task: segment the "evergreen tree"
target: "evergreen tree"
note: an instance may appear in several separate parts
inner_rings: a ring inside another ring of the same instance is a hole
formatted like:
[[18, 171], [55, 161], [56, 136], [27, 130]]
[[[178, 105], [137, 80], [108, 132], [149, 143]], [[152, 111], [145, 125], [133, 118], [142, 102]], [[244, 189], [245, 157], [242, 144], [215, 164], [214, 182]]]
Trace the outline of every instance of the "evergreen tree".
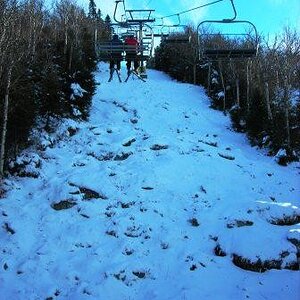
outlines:
[[97, 14], [97, 18], [98, 20], [102, 20], [102, 13], [100, 9], [98, 9]]
[[103, 33], [106, 38], [109, 38], [111, 34], [113, 31], [111, 24], [112, 23], [111, 19], [109, 15], [106, 15], [104, 22], [105, 29]]
[[[95, 89], [95, 83], [93, 72], [96, 67], [96, 55], [93, 43], [97, 25], [99, 31], [106, 32], [104, 21], [98, 19], [94, 1], [91, 1], [90, 17], [87, 17], [82, 8], [67, 0], [59, 0], [51, 13], [44, 13], [42, 3], [38, 10], [33, 10], [30, 5], [22, 7], [5, 5], [1, 6], [0, 13], [0, 71], [0, 98], [7, 100], [0, 103], [0, 111], [2, 118], [0, 125], [2, 132], [0, 167], [0, 177], [8, 167], [8, 161], [15, 158], [22, 149], [28, 145], [30, 130], [37, 124], [47, 130], [53, 131], [56, 125], [54, 121], [65, 117], [84, 119], [88, 117], [91, 98]], [[78, 84], [85, 91], [82, 96], [75, 96], [71, 84]], [[24, 0], [26, 4], [32, 1]], [[17, 4], [15, 0], [10, 1]]]
[[97, 18], [97, 14], [96, 5], [94, 0], [89, 0], [89, 8], [88, 17], [90, 18], [95, 19]]
[[107, 28], [111, 28], [111, 19], [109, 15], [106, 15], [105, 20], [105, 24]]

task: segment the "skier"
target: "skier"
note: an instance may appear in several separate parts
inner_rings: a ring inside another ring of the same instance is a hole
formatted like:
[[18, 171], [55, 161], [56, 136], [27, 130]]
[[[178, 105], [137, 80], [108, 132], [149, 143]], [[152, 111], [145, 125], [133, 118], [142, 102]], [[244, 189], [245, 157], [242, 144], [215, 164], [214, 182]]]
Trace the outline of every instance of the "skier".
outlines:
[[[114, 34], [111, 41], [110, 40], [111, 46], [111, 50], [112, 50], [110, 62], [110, 78], [109, 82], [111, 80], [113, 76], [113, 72], [116, 70], [120, 81], [120, 73], [122, 56], [123, 48], [123, 43], [119, 38], [117, 34]], [[116, 69], [115, 67], [116, 65]]]
[[138, 47], [139, 44], [137, 40], [134, 36], [135, 35], [131, 35], [125, 38], [125, 45], [134, 46], [136, 46], [136, 48], [132, 50], [128, 50], [126, 53], [126, 58], [127, 64], [126, 62], [127, 70], [127, 74], [129, 75], [131, 71], [132, 60], [134, 63], [134, 71], [137, 73], [139, 65], [139, 63], [137, 59]]

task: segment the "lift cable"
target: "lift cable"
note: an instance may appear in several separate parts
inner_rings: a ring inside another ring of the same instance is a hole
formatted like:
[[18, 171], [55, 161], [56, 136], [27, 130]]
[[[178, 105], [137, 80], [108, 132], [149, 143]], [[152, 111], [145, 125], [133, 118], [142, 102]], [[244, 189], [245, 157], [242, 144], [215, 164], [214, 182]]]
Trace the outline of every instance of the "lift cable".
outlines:
[[216, 4], [217, 3], [225, 1], [223, 0], [215, 0], [217, 1], [213, 1], [202, 5], [197, 7], [192, 8], [188, 10], [182, 11], [178, 13], [165, 16], [160, 18], [161, 19], [169, 18], [174, 16], [178, 16], [195, 10], [206, 7], [212, 5]]

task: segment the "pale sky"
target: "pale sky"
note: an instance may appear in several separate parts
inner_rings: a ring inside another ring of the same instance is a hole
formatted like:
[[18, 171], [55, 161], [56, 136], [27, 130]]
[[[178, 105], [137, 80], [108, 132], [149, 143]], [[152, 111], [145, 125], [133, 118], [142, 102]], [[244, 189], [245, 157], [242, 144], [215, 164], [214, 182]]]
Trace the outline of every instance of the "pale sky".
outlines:
[[[237, 19], [249, 20], [255, 24], [259, 33], [263, 33], [265, 35], [269, 34], [273, 35], [281, 32], [284, 26], [289, 25], [300, 30], [300, 0], [234, 0], [238, 16]], [[156, 18], [158, 23], [161, 23], [160, 17], [178, 13], [214, 1], [212, 0], [125, 0], [125, 5], [126, 9], [155, 9], [154, 17]], [[232, 16], [232, 12], [229, 0], [223, 0], [223, 1], [207, 8], [196, 10], [192, 12], [183, 14], [180, 17], [182, 24], [186, 24], [190, 23], [197, 24], [206, 19], [218, 19], [229, 18]], [[104, 15], [109, 14], [112, 18], [115, 6], [115, 0], [95, 0], [98, 9], [99, 7]], [[87, 8], [90, 0], [77, 0], [77, 2]], [[177, 17], [165, 19], [164, 23], [173, 22], [177, 23]], [[123, 4], [119, 3], [118, 13], [123, 14]]]

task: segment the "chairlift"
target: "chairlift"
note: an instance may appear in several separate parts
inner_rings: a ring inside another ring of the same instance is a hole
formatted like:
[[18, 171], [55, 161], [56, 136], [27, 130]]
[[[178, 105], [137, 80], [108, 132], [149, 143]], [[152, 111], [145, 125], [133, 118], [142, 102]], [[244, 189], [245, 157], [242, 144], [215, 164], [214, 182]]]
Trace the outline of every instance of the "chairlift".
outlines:
[[137, 34], [137, 30], [131, 29], [127, 29], [129, 30], [125, 30], [127, 31], [121, 34], [121, 38], [124, 40], [128, 37], [132, 36], [136, 36]]
[[[181, 25], [175, 24], [177, 25], [164, 25], [161, 30], [161, 37], [162, 41], [168, 44], [186, 44], [190, 43], [191, 39], [191, 34], [186, 32], [187, 26], [185, 25]], [[168, 28], [168, 32], [164, 34], [164, 28]]]
[[[237, 59], [252, 58], [256, 56], [258, 51], [259, 44], [258, 39], [258, 33], [256, 28], [254, 24], [247, 20], [236, 20], [236, 16], [237, 16], [233, 0], [230, 0], [234, 12], [234, 16], [232, 19], [214, 20], [207, 20], [203, 21], [197, 26], [198, 40], [199, 51], [200, 59], [206, 59], [211, 61], [216, 60]], [[205, 25], [218, 24], [224, 25], [228, 31], [229, 26], [234, 27], [234, 32], [230, 32], [226, 31], [214, 33], [204, 33]], [[218, 37], [227, 37], [227, 45], [219, 45], [217, 42], [213, 44], [213, 40], [217, 40]], [[237, 32], [237, 30], [241, 25], [247, 28], [247, 30]], [[233, 48], [231, 41], [237, 41], [237, 46]], [[240, 46], [239, 39], [242, 40], [242, 46]], [[211, 45], [209, 45], [209, 40], [211, 41]], [[232, 39], [234, 36], [235, 40]], [[254, 37], [252, 34], [253, 31]]]
[[[98, 43], [97, 48], [97, 54], [99, 59], [106, 62], [118, 58], [116, 59], [126, 60], [126, 55], [131, 55], [135, 54], [134, 60], [141, 61], [145, 61], [149, 59], [149, 55], [147, 52], [151, 51], [149, 45], [137, 45], [139, 46], [131, 45], [126, 45], [123, 43], [119, 45], [115, 45], [110, 41], [104, 41], [106, 42], [102, 42]], [[120, 56], [121, 53], [121, 58]]]
[[132, 23], [141, 23], [139, 22], [145, 23], [149, 23], [155, 22], [155, 19], [150, 15], [156, 10], [150, 9], [133, 9], [129, 10], [125, 10], [126, 15], [130, 16], [127, 18], [127, 22]]
[[[121, 60], [126, 60], [126, 55], [131, 55], [129, 56], [135, 55], [134, 60], [145, 61], [149, 59], [149, 55], [150, 48], [149, 43], [141, 43], [140, 41], [138, 28], [132, 26], [128, 28], [127, 26], [118, 26], [118, 24], [113, 24], [113, 26], [117, 26], [113, 33], [118, 35], [122, 43], [118, 45], [114, 44], [111, 39], [99, 42], [97, 46], [97, 54], [100, 60], [104, 61], [108, 61], [116, 59], [120, 59], [120, 53], [121, 55]], [[125, 38], [130, 36], [135, 36], [139, 42], [139, 46], [133, 45], [125, 45]]]
[[[118, 8], [119, 2], [124, 4], [124, 0], [116, 0], [115, 8], [114, 13], [114, 20], [119, 26], [123, 28], [127, 28], [127, 32], [123, 33], [121, 36], [123, 39], [130, 34], [131, 36], [134, 30], [134, 35], [138, 37], [139, 44], [138, 46], [134, 45], [114, 45], [109, 41], [99, 43], [97, 49], [98, 56], [101, 60], [105, 61], [109, 61], [115, 59], [120, 59], [120, 51], [121, 53], [121, 59], [124, 60], [128, 59], [129, 57], [136, 61], [140, 61], [140, 66], [141, 74], [135, 74], [141, 79], [148, 77], [145, 72], [146, 70], [144, 64], [152, 55], [154, 44], [154, 39], [152, 29], [148, 24], [154, 22], [155, 20], [151, 15], [154, 10], [152, 9], [136, 9], [126, 10], [124, 5], [125, 14], [123, 14], [121, 20], [118, 20], [116, 16]], [[152, 38], [151, 40], [144, 35], [143, 30], [146, 27], [151, 28]]]

